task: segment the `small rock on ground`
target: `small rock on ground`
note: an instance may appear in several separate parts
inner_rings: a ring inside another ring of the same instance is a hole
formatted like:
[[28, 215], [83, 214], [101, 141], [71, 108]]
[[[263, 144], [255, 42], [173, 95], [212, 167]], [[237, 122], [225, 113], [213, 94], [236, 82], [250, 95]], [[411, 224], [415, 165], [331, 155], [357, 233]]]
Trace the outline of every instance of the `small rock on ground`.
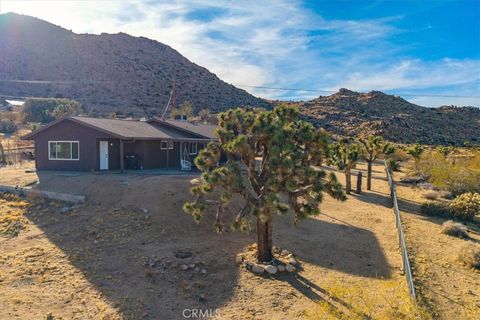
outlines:
[[278, 270], [276, 269], [278, 268], [272, 265], [267, 265], [265, 268], [266, 271], [270, 274], [276, 274]]
[[254, 264], [253, 266], [252, 264], [251, 271], [254, 273], [259, 274], [263, 274], [265, 270], [264, 268], [256, 264]]
[[286, 264], [285, 267], [285, 269], [289, 272], [293, 272], [295, 271], [295, 267], [294, 266], [290, 264]]

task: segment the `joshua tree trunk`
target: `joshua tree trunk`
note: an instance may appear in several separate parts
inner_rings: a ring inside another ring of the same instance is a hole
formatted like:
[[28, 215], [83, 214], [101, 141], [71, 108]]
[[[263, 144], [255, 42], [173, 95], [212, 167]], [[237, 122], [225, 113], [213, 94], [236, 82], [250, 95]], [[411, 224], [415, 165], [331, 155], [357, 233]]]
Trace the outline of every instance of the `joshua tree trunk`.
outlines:
[[371, 186], [372, 172], [372, 162], [370, 161], [368, 162], [367, 163], [367, 190], [371, 190]]
[[351, 194], [351, 170], [350, 168], [346, 168], [345, 170], [346, 180], [346, 192], [347, 194]]
[[419, 161], [420, 163], [419, 159], [415, 158], [414, 159], [414, 169], [417, 174], [419, 170]]
[[273, 257], [272, 254], [272, 219], [270, 215], [267, 220], [263, 221], [258, 216], [257, 221], [257, 234], [258, 238], [257, 243], [257, 260], [260, 262], [267, 262], [271, 261]]
[[362, 190], [362, 172], [359, 172], [357, 177], [357, 181], [356, 192], [357, 194], [361, 194]]

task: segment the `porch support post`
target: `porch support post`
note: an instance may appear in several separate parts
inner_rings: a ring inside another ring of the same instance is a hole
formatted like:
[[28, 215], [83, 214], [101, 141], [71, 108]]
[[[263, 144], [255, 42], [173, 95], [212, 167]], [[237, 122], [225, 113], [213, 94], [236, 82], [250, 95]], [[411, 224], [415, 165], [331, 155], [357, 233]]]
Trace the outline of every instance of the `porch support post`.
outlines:
[[166, 160], [166, 168], [169, 168], [169, 149], [170, 151], [169, 146], [169, 141], [167, 141]]
[[124, 171], [124, 143], [122, 139], [120, 139], [120, 172], [123, 173]]

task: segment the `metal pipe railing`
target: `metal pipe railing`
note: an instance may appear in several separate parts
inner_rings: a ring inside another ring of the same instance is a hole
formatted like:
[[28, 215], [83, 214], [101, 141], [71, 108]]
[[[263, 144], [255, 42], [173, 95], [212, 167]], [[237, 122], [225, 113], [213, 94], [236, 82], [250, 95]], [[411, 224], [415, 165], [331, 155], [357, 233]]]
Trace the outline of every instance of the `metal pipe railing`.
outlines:
[[403, 266], [403, 270], [405, 275], [410, 293], [413, 299], [416, 300], [416, 293], [409, 258], [401, 220], [400, 212], [398, 204], [397, 196], [393, 179], [389, 169], [385, 162], [385, 169], [389, 185], [392, 202], [395, 215], [396, 226], [398, 233], [399, 243], [402, 255]]

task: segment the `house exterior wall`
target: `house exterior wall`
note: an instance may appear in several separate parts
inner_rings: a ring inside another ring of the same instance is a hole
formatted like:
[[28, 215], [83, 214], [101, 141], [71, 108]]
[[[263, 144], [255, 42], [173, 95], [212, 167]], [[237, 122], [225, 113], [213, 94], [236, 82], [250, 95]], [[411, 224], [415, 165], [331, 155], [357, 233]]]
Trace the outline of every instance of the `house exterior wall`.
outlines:
[[[36, 169], [41, 170], [91, 171], [98, 171], [100, 163], [99, 158], [99, 141], [108, 140], [109, 160], [109, 170], [120, 170], [120, 139], [108, 134], [71, 120], [66, 119], [55, 124], [38, 133], [35, 137], [35, 155]], [[133, 154], [137, 156], [139, 167], [146, 169], [165, 168], [180, 169], [180, 150], [181, 142], [175, 141], [173, 149], [161, 150], [161, 140], [137, 140], [135, 141], [124, 141], [124, 155]], [[48, 141], [79, 141], [79, 160], [50, 160]], [[198, 153], [205, 145], [205, 143], [198, 143]], [[192, 165], [196, 155], [188, 155]]]
[[174, 149], [161, 150], [161, 140], [140, 140], [133, 142], [124, 142], [124, 154], [126, 155], [131, 154], [137, 157], [139, 165], [145, 169], [164, 168], [180, 168], [180, 147], [179, 142], [174, 142]]
[[[115, 139], [109, 135], [69, 120], [64, 120], [50, 127], [39, 133], [35, 138], [35, 161], [37, 170], [60, 170], [83, 171], [94, 171], [99, 169], [99, 140], [104, 140]], [[79, 141], [79, 160], [49, 160], [48, 141]], [[113, 155], [116, 149], [112, 149]], [[115, 165], [115, 161], [112, 161], [112, 165]]]

